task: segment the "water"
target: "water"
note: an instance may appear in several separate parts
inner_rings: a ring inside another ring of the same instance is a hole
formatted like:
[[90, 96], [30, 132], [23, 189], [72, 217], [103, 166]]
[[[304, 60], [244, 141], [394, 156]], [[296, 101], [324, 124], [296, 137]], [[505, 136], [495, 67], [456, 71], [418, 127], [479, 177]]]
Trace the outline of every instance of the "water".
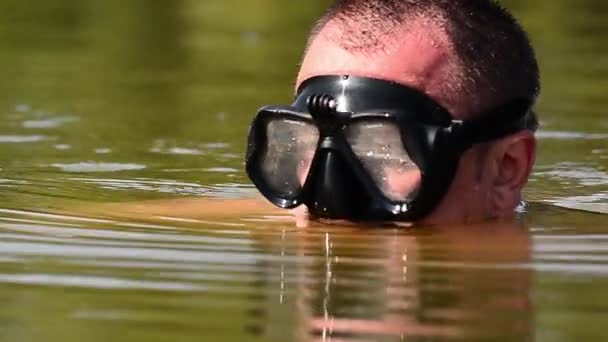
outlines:
[[92, 1], [68, 0], [45, 2], [4, 0], [0, 5], [0, 116], [0, 340], [13, 341], [195, 341], [296, 341], [507, 340], [569, 341], [606, 339], [603, 325], [608, 307], [608, 217], [594, 212], [608, 212], [608, 120], [604, 115], [608, 74], [608, 49], [603, 42], [608, 26], [604, 19], [608, 6], [602, 1], [505, 2], [526, 25], [540, 56], [544, 90], [538, 109], [543, 124], [537, 166], [525, 195], [532, 202], [521, 222], [512, 226], [434, 228], [425, 230], [314, 225], [302, 231], [283, 215], [261, 216], [257, 207], [242, 207], [239, 217], [224, 215], [213, 207], [196, 209], [196, 199], [248, 198], [255, 194], [243, 171], [244, 138], [254, 110], [265, 103], [282, 103], [292, 95], [290, 88], [309, 25], [324, 8], [323, 2], [247, 1]]

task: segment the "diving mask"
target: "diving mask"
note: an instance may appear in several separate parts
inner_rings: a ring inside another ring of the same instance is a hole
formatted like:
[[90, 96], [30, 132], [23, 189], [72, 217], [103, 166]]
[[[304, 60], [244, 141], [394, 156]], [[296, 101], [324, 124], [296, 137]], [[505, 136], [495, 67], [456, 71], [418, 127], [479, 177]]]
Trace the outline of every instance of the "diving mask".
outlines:
[[299, 87], [295, 101], [291, 106], [267, 106], [259, 110], [250, 128], [246, 164], [247, 173], [255, 185], [266, 198], [279, 207], [292, 208], [305, 204], [313, 215], [327, 218], [357, 220], [382, 220], [415, 221], [425, 216], [436, 207], [449, 188], [455, 174], [460, 156], [473, 144], [506, 136], [528, 126], [531, 102], [527, 100], [516, 100], [487, 112], [478, 114], [471, 120], [453, 120], [449, 112], [429, 97], [415, 89], [385, 80], [351, 76], [318, 76], [307, 80]]

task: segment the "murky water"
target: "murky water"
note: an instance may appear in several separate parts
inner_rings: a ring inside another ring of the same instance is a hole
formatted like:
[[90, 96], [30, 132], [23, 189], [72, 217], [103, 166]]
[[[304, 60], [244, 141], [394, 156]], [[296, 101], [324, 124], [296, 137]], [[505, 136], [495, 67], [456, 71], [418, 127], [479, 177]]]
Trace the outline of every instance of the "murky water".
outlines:
[[264, 103], [280, 103], [291, 97], [291, 85], [309, 25], [324, 8], [323, 1], [289, 2], [274, 0], [236, 1], [95, 1], [67, 0], [47, 2], [3, 0], [0, 5], [0, 163], [0, 340], [5, 341], [256, 341], [489, 340], [588, 341], [606, 339], [603, 324], [608, 310], [608, 215], [608, 201], [608, 119], [605, 114], [608, 87], [607, 4], [603, 1], [505, 2], [525, 24], [539, 52], [544, 90], [538, 109], [542, 119], [539, 160], [526, 194], [531, 203], [518, 226], [452, 227], [425, 229], [372, 229], [318, 225], [302, 230], [276, 216], [264, 216], [249, 212], [238, 217], [193, 217], [183, 214], [183, 206], [164, 207], [163, 214], [149, 217], [118, 215], [120, 205], [105, 208], [100, 203], [168, 199], [180, 201], [192, 198], [243, 198], [255, 194], [242, 169], [246, 132], [254, 110]]

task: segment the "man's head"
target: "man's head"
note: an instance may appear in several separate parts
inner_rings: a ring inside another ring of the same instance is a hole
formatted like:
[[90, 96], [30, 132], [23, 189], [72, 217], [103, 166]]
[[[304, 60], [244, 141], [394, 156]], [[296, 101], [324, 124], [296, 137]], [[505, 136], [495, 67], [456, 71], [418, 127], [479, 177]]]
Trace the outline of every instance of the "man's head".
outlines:
[[507, 11], [491, 0], [337, 0], [316, 24], [310, 35], [307, 50], [298, 77], [297, 84], [312, 76], [323, 74], [356, 74], [391, 80], [417, 88], [423, 91], [450, 110], [456, 117], [464, 119], [471, 115], [514, 98], [536, 99], [540, 89], [538, 68], [533, 50], [525, 32]]
[[[533, 51], [525, 33], [510, 14], [490, 0], [337, 0], [312, 30], [296, 83], [297, 97], [293, 106], [266, 107], [258, 113], [252, 131], [248, 156], [248, 172], [260, 190], [277, 205], [290, 208], [303, 202], [316, 213], [331, 217], [390, 217], [434, 223], [460, 223], [510, 215], [520, 202], [522, 189], [526, 182], [535, 159], [535, 142], [533, 131], [538, 123], [533, 115], [527, 115], [539, 92], [538, 69]], [[525, 106], [511, 106], [523, 102]]]
[[[318, 22], [313, 29], [298, 77], [296, 86], [313, 76], [346, 74], [384, 79], [411, 87], [423, 92], [442, 105], [457, 119], [468, 119], [485, 110], [517, 98], [529, 99], [533, 104], [539, 92], [539, 74], [534, 52], [524, 31], [510, 14], [491, 0], [338, 0]], [[521, 190], [526, 182], [535, 158], [535, 140], [531, 130], [523, 130], [499, 140], [473, 146], [461, 158], [455, 178], [448, 192], [440, 204], [425, 220], [429, 222], [449, 222], [472, 221], [509, 215], [520, 202]], [[534, 129], [536, 118], [531, 118], [530, 127]]]

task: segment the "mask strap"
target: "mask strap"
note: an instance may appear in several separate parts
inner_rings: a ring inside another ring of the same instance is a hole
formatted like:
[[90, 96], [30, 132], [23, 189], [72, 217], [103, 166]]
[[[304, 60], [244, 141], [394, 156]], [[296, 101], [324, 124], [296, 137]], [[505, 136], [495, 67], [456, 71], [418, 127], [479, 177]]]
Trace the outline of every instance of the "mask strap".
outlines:
[[470, 120], [453, 120], [451, 126], [455, 133], [463, 139], [471, 143], [476, 143], [485, 142], [503, 137], [524, 129], [528, 129], [535, 131], [538, 125], [535, 114], [530, 110], [531, 102], [528, 100], [515, 100], [491, 110], [479, 114], [477, 118]]

